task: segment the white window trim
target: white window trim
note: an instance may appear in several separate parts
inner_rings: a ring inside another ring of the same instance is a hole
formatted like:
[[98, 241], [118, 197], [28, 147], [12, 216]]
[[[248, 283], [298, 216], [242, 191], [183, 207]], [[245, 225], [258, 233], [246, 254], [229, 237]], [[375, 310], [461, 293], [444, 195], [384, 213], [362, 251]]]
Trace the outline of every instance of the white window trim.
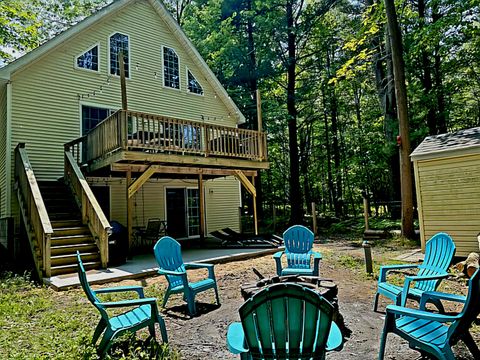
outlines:
[[115, 107], [109, 106], [104, 104], [87, 101], [79, 101], [79, 135], [81, 138], [82, 134], [82, 120], [83, 122], [82, 115], [82, 107], [85, 106], [98, 108], [102, 109], [106, 109], [111, 111], [115, 111]]
[[128, 53], [129, 57], [128, 68], [128, 76], [124, 77], [128, 80], [132, 78], [131, 66], [132, 62], [131, 43], [131, 39], [129, 34], [119, 31], [115, 31], [108, 35], [107, 40], [107, 74], [112, 77], [119, 78], [120, 78], [120, 76], [115, 74], [113, 74], [112, 75], [110, 65], [111, 67], [110, 56], [110, 38], [117, 33], [127, 36], [128, 40]]
[[[186, 89], [187, 93], [198, 96], [200, 96], [204, 97], [205, 95], [205, 90], [204, 88], [199, 81], [192, 71], [186, 66]], [[190, 91], [189, 86], [188, 73], [190, 72], [197, 82], [198, 82], [202, 89], [202, 94], [198, 94]]]
[[[99, 41], [86, 50], [82, 52], [74, 58], [74, 68], [80, 70], [89, 72], [94, 73], [100, 73], [101, 65], [101, 58], [100, 54], [101, 48]], [[98, 46], [98, 70], [94, 70], [81, 67], [79, 67], [77, 62], [78, 58], [94, 48]]]
[[[181, 91], [182, 89], [181, 73], [180, 68], [180, 57], [173, 47], [162, 45], [161, 48], [161, 62], [162, 68], [161, 66], [162, 80], [162, 84], [165, 89], [168, 89], [176, 91]], [[177, 56], [178, 60], [179, 74], [179, 89], [168, 86], [165, 85], [164, 58], [164, 48], [167, 48], [173, 50], [173, 51]]]

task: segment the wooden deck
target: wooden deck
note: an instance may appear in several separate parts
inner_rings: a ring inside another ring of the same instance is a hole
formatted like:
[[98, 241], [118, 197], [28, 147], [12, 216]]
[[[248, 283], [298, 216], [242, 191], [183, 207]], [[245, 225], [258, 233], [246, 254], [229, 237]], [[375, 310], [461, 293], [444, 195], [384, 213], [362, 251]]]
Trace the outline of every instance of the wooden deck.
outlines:
[[[125, 110], [119, 110], [103, 121], [86, 135], [66, 144], [65, 147], [79, 163], [87, 166], [87, 172], [92, 172], [118, 163], [135, 164], [161, 164], [169, 166], [227, 169], [244, 169], [259, 170], [268, 168], [266, 145], [266, 136], [264, 132], [215, 125], [202, 122], [189, 121]], [[196, 175], [202, 172], [193, 170]]]

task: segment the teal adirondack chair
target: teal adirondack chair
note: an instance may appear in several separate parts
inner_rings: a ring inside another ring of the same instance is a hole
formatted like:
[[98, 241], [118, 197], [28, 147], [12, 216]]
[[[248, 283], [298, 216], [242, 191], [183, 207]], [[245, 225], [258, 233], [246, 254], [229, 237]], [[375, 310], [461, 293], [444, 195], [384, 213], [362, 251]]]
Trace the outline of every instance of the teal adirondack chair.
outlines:
[[[214, 289], [217, 304], [220, 305], [217, 285], [214, 272], [214, 265], [210, 264], [184, 263], [181, 254], [181, 245], [175, 240], [168, 236], [164, 236], [154, 245], [154, 254], [159, 267], [158, 273], [166, 276], [168, 283], [168, 287], [165, 294], [163, 304], [164, 308], [171, 294], [184, 293], [184, 299], [187, 303], [189, 312], [192, 316], [196, 314], [195, 298], [196, 294], [209, 289]], [[200, 269], [203, 268], [208, 269], [208, 278], [197, 282], [188, 282], [187, 270], [192, 269]]]
[[[456, 250], [454, 243], [450, 236], [445, 233], [436, 233], [426, 244], [424, 262], [420, 265], [394, 265], [381, 267], [378, 282], [377, 292], [375, 296], [373, 310], [377, 312], [379, 294], [383, 295], [395, 301], [395, 305], [405, 306], [408, 297], [409, 298], [419, 301], [424, 292], [436, 290], [441, 280], [448, 276], [447, 270], [451, 262]], [[403, 287], [391, 284], [387, 280], [387, 275], [388, 271], [409, 268], [418, 268], [418, 272], [416, 276], [406, 276]], [[444, 312], [441, 302], [432, 298], [431, 300], [441, 312]], [[415, 283], [413, 287], [410, 287], [411, 283]]]
[[[392, 305], [387, 306], [385, 324], [380, 345], [379, 360], [383, 360], [384, 356], [387, 334], [391, 332], [396, 334], [408, 341], [410, 347], [433, 356], [440, 360], [455, 360], [451, 347], [461, 340], [466, 344], [475, 359], [480, 359], [480, 350], [469, 332], [469, 328], [480, 313], [480, 270], [477, 270], [468, 283], [468, 297], [438, 292], [423, 292], [420, 303], [420, 310], [413, 309]], [[444, 300], [464, 303], [463, 311], [456, 316], [433, 313], [425, 311], [426, 303], [432, 300]]]
[[[285, 246], [285, 251], [276, 252], [273, 256], [276, 263], [276, 271], [278, 276], [293, 275], [297, 274], [302, 275], [318, 276], [319, 272], [319, 264], [322, 257], [321, 254], [312, 250], [314, 239], [314, 233], [305, 227], [300, 225], [293, 225], [283, 233], [284, 244]], [[281, 258], [284, 253], [287, 260], [287, 268], [282, 268]], [[313, 255], [313, 269], [311, 266], [311, 259]]]
[[343, 341], [341, 332], [337, 325], [332, 321], [333, 306], [316, 292], [297, 284], [289, 283], [279, 283], [261, 290], [244, 303], [239, 310], [241, 322], [233, 323], [229, 326], [227, 336], [227, 345], [231, 353], [240, 355], [240, 359], [324, 359], [326, 351], [339, 349]]
[[[156, 339], [155, 328], [155, 324], [158, 322], [163, 342], [167, 343], [168, 339], [165, 324], [163, 319], [159, 314], [156, 302], [156, 298], [145, 298], [142, 286], [123, 286], [93, 290], [89, 285], [81, 258], [80, 253], [77, 251], [78, 269], [78, 273], [81, 285], [88, 299], [101, 314], [101, 318], [94, 332], [92, 343], [95, 344], [103, 332], [104, 334], [98, 349], [99, 353], [104, 356], [110, 348], [114, 339], [125, 332], [134, 332], [147, 326], [151, 336]], [[103, 302], [96, 295], [116, 292], [137, 292], [139, 299], [135, 299], [111, 302]], [[119, 315], [110, 317], [107, 310], [112, 308], [132, 308], [129, 310]]]

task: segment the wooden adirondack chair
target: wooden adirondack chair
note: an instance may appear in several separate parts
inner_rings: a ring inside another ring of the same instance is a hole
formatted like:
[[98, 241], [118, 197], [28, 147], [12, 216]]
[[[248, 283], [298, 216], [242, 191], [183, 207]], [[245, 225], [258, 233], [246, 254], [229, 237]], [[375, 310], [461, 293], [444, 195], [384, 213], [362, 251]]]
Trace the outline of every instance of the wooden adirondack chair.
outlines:
[[[99, 353], [104, 356], [111, 346], [114, 339], [126, 331], [134, 332], [147, 326], [151, 336], [156, 339], [155, 330], [155, 323], [159, 324], [161, 334], [163, 342], [168, 342], [167, 332], [163, 318], [159, 314], [156, 302], [156, 298], [145, 298], [142, 286], [125, 286], [92, 290], [88, 282], [79, 251], [77, 252], [78, 268], [78, 273], [81, 285], [88, 299], [101, 314], [101, 318], [96, 328], [91, 342], [95, 344], [102, 333], [104, 333], [98, 349]], [[110, 302], [103, 302], [96, 295], [114, 292], [137, 292], [139, 299]], [[107, 310], [113, 308], [131, 308], [131, 310], [127, 311], [120, 315], [110, 317]]]
[[[314, 233], [302, 225], [293, 225], [283, 233], [284, 244], [285, 246], [285, 251], [276, 252], [273, 256], [276, 262], [276, 270], [278, 276], [287, 275], [292, 275], [296, 274], [303, 275], [318, 276], [319, 272], [319, 263], [321, 259], [321, 254], [312, 250], [314, 238]], [[282, 268], [281, 258], [284, 253], [286, 255], [287, 263], [287, 268]], [[311, 258], [313, 255], [314, 261], [313, 268], [311, 268]]]
[[[480, 350], [469, 332], [469, 328], [480, 313], [480, 270], [477, 270], [468, 283], [469, 290], [467, 297], [437, 292], [424, 292], [421, 298], [419, 310], [391, 305], [387, 306], [385, 324], [380, 345], [379, 360], [383, 360], [384, 356], [387, 334], [393, 332], [408, 341], [410, 347], [434, 356], [440, 360], [455, 360], [451, 347], [461, 340], [465, 343], [475, 358], [480, 360]], [[433, 299], [438, 301], [443, 300], [460, 302], [465, 304], [461, 313], [455, 316], [432, 313], [425, 311], [426, 303]]]
[[[168, 283], [168, 287], [165, 294], [163, 304], [164, 308], [171, 294], [184, 293], [184, 299], [187, 303], [189, 312], [192, 316], [196, 314], [195, 298], [196, 294], [209, 289], [214, 289], [218, 306], [220, 303], [214, 271], [214, 265], [208, 264], [184, 263], [181, 254], [181, 246], [177, 241], [170, 237], [164, 236], [154, 245], [154, 254], [159, 266], [158, 273], [166, 276]], [[197, 282], [189, 282], [187, 276], [187, 270], [192, 269], [199, 269], [204, 268], [208, 269], [208, 278]]]
[[341, 332], [337, 325], [332, 321], [333, 307], [328, 301], [312, 290], [293, 283], [283, 283], [270, 286], [258, 292], [243, 304], [239, 310], [241, 322], [233, 323], [229, 326], [227, 336], [227, 343], [230, 353], [239, 354], [241, 359], [323, 359], [327, 351], [339, 349], [343, 341]]
[[[377, 292], [375, 296], [373, 310], [377, 312], [378, 300], [380, 294], [381, 294], [395, 301], [396, 305], [405, 306], [408, 297], [409, 298], [419, 301], [423, 293], [427, 291], [434, 291], [440, 283], [440, 281], [448, 276], [447, 270], [455, 253], [456, 249], [452, 239], [447, 233], [436, 233], [426, 244], [425, 257], [422, 265], [394, 265], [381, 267], [378, 282]], [[406, 269], [409, 268], [418, 268], [419, 270], [416, 276], [406, 276], [403, 287], [391, 284], [387, 280], [387, 273], [392, 270]], [[440, 301], [432, 298], [431, 300], [442, 313], [443, 307]], [[410, 287], [411, 283], [415, 283], [413, 287]]]

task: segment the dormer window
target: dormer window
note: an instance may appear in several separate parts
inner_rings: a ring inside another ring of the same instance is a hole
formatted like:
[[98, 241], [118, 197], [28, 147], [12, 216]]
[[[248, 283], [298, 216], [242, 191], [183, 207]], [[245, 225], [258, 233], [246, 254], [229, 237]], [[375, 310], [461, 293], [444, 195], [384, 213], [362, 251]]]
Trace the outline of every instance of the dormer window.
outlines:
[[188, 91], [195, 94], [202, 95], [203, 95], [203, 88], [191, 72], [191, 71], [187, 69], [187, 79]]
[[120, 51], [123, 51], [124, 61], [125, 75], [128, 79], [129, 75], [129, 39], [128, 35], [118, 33], [111, 35], [109, 40], [110, 48], [110, 74], [120, 76], [119, 55]]
[[163, 47], [163, 70], [164, 86], [176, 89], [180, 89], [179, 63], [178, 56], [173, 48]]
[[98, 45], [95, 45], [87, 51], [81, 55], [76, 58], [76, 67], [83, 69], [94, 71], [98, 71], [99, 69], [99, 54]]

